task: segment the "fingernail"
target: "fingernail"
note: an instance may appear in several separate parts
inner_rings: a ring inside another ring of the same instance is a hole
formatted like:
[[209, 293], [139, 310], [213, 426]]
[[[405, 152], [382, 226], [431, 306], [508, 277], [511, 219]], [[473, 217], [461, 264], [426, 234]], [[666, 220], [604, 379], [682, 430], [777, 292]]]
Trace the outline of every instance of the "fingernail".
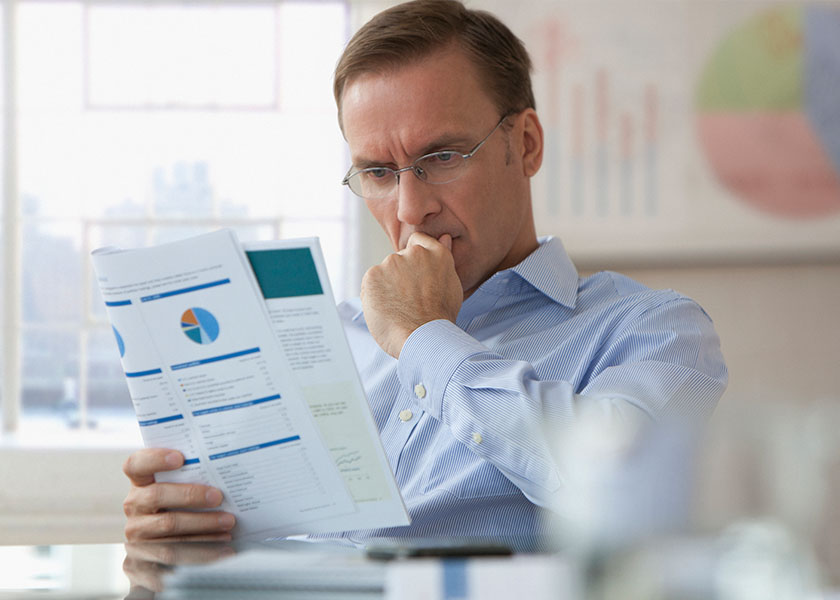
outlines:
[[218, 520], [220, 528], [227, 530], [233, 528], [235, 523], [235, 519], [233, 515], [229, 514], [224, 514], [219, 517]]
[[181, 464], [181, 454], [174, 452], [170, 452], [165, 457], [165, 461], [169, 466], [174, 467], [179, 467]]
[[209, 505], [214, 506], [220, 503], [222, 499], [222, 495], [220, 491], [216, 489], [211, 489], [206, 492], [205, 497], [206, 501]]

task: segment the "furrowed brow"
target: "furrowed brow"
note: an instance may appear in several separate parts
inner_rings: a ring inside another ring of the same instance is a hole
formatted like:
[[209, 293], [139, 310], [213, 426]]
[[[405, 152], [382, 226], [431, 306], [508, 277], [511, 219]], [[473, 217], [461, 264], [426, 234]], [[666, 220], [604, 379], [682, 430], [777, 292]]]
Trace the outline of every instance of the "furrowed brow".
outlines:
[[417, 155], [418, 157], [444, 150], [459, 150], [469, 147], [473, 140], [465, 136], [445, 136], [426, 145]]
[[377, 161], [366, 159], [352, 159], [352, 164], [355, 169], [360, 170], [371, 168], [386, 167], [393, 168], [393, 163], [389, 163], [388, 161]]
[[[415, 155], [415, 159], [428, 154], [444, 150], [455, 150], [468, 151], [476, 141], [467, 135], [447, 134], [428, 143]], [[352, 164], [356, 170], [378, 167], [399, 168], [401, 166], [391, 161], [380, 161], [372, 160], [361, 157], [357, 158], [351, 157]]]

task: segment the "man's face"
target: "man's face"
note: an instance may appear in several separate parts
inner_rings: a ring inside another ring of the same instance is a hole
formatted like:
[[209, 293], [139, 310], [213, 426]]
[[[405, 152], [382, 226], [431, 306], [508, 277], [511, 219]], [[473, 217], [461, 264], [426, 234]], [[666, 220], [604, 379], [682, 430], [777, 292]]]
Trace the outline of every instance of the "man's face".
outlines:
[[[437, 238], [450, 233], [456, 270], [467, 295], [496, 271], [516, 265], [537, 246], [531, 210], [529, 179], [535, 169], [523, 163], [525, 115], [521, 113], [509, 117], [468, 162], [463, 175], [454, 182], [437, 185], [421, 182], [409, 171], [402, 173], [394, 192], [386, 198], [365, 200], [368, 208], [386, 232], [395, 250], [404, 249], [411, 233], [418, 231]], [[432, 55], [414, 64], [390, 72], [365, 74], [352, 79], [345, 88], [342, 100], [343, 127], [354, 167], [386, 166], [394, 169], [407, 166], [420, 156], [440, 150], [454, 150], [467, 154], [498, 122], [501, 115], [479, 82], [475, 69], [459, 49], [449, 49]]]

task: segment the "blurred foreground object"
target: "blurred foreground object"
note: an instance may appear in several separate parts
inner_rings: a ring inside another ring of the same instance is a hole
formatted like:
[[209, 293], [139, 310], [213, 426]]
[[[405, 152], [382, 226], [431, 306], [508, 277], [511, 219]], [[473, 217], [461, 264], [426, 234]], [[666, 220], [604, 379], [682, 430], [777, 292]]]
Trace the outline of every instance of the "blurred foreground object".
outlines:
[[816, 597], [817, 589], [840, 586], [840, 510], [829, 500], [840, 492], [840, 403], [824, 401], [801, 406], [746, 403], [723, 405], [708, 424], [685, 420], [656, 424], [627, 418], [606, 418], [602, 407], [581, 413], [576, 426], [555, 435], [557, 456], [562, 458], [564, 484], [557, 497], [553, 529], [564, 549], [583, 563], [588, 598], [692, 598], [751, 599]]

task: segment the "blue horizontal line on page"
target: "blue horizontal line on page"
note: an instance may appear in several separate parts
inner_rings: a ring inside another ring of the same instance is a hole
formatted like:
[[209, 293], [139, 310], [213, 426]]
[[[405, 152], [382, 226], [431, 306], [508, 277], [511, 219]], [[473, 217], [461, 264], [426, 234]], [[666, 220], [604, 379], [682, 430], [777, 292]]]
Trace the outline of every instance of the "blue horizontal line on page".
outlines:
[[106, 300], [105, 305], [109, 307], [117, 307], [131, 305], [133, 301], [129, 300], [122, 300], [120, 301], [107, 301]]
[[300, 436], [298, 435], [293, 436], [273, 441], [247, 447], [222, 453], [210, 455], [210, 460], [215, 460], [238, 455], [266, 448], [292, 442], [300, 440]]
[[216, 281], [189, 287], [180, 289], [142, 297], [140, 298], [141, 302], [146, 302], [182, 294], [209, 288], [230, 283], [230, 279], [226, 278], [226, 279]]
[[163, 370], [159, 369], [153, 369], [144, 371], [136, 372], [125, 372], [126, 377], [134, 378], [146, 376], [150, 375], [161, 374]]
[[254, 353], [258, 353], [261, 349], [258, 347], [224, 355], [173, 365], [171, 368], [173, 371], [192, 367], [234, 358]]
[[192, 412], [192, 416], [199, 416], [211, 414], [248, 407], [279, 399], [282, 397], [278, 394], [276, 394], [271, 396], [259, 399], [242, 402], [218, 407], [200, 410]]
[[179, 420], [181, 420], [184, 418], [182, 414], [177, 414], [172, 416], [155, 419], [139, 421], [139, 426], [144, 427], [151, 426]]

